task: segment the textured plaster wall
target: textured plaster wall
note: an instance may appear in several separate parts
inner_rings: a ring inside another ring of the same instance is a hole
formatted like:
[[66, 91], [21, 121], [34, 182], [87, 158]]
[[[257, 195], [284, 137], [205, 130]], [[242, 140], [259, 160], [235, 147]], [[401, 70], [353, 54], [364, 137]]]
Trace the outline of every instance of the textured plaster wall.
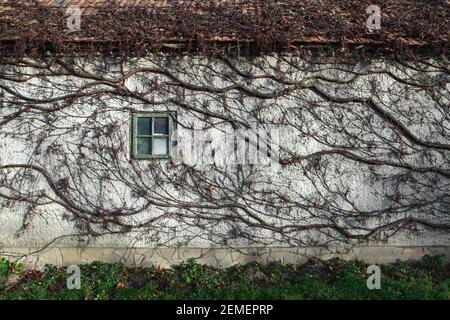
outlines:
[[[327, 257], [327, 253], [313, 248], [280, 249], [276, 244], [273, 248], [248, 249], [244, 242], [242, 246], [246, 254], [241, 254], [235, 251], [226, 249], [209, 249], [213, 246], [209, 241], [199, 238], [192, 241], [188, 248], [174, 249], [170, 248], [158, 249], [151, 249], [154, 245], [153, 240], [144, 234], [134, 233], [113, 236], [109, 235], [94, 239], [71, 237], [76, 231], [73, 225], [62, 218], [63, 210], [58, 205], [50, 205], [42, 209], [39, 215], [32, 219], [33, 223], [28, 229], [20, 231], [26, 207], [18, 205], [12, 208], [0, 207], [0, 254], [18, 256], [14, 253], [22, 253], [26, 251], [33, 251], [48, 245], [49, 249], [41, 253], [31, 254], [27, 261], [31, 264], [42, 264], [46, 262], [68, 264], [84, 261], [100, 260], [111, 261], [123, 260], [128, 263], [149, 263], [172, 264], [189, 257], [201, 257], [202, 261], [212, 264], [227, 265], [254, 259], [262, 261], [277, 260], [288, 262], [299, 262], [309, 255]], [[425, 253], [448, 251], [450, 237], [449, 233], [429, 233], [419, 238], [400, 233], [387, 244], [359, 248], [341, 255], [345, 257], [359, 257], [371, 262], [393, 261], [397, 257], [404, 259], [417, 257]], [[347, 163], [333, 163], [347, 173], [335, 179], [344, 179], [350, 186], [349, 197], [358, 200], [361, 209], [374, 209], [384, 206], [378, 193], [387, 191], [391, 186], [377, 182], [370, 183], [368, 175], [361, 166]], [[32, 149], [10, 137], [0, 141], [1, 163], [20, 163], [27, 160]], [[320, 150], [321, 146], [311, 140], [305, 141], [287, 129], [282, 129], [280, 145], [297, 150], [303, 150], [305, 154]], [[288, 182], [306, 194], [315, 192], [313, 188], [299, 171], [287, 168], [282, 170], [276, 178], [279, 183]], [[355, 82], [352, 94], [364, 96], [369, 94], [369, 82], [376, 81], [381, 90], [397, 85], [391, 80], [381, 75], [368, 79], [364, 78]], [[168, 110], [177, 111], [179, 120], [187, 123], [198, 120], [191, 114], [175, 106], [154, 107], [150, 110], [137, 107], [135, 111], [161, 111]], [[295, 107], [295, 101], [289, 97], [284, 97], [277, 101], [285, 107], [283, 111], [278, 110], [266, 111], [268, 118], [277, 118]], [[124, 137], [129, 135], [129, 114], [110, 112], [119, 120]], [[140, 80], [131, 78], [125, 85], [131, 89], [138, 90], [146, 86]], [[226, 86], [219, 77], [208, 79], [213, 85]], [[111, 109], [123, 107], [120, 102], [113, 99], [111, 103]], [[244, 105], [250, 108], [256, 101], [247, 98]], [[388, 102], [392, 98], [381, 93], [381, 100]], [[210, 61], [205, 61], [214, 68], [223, 68], [223, 65], [216, 65]], [[319, 124], [305, 122], [310, 127], [319, 129]], [[412, 126], [412, 131], [423, 132], [424, 128]], [[16, 89], [27, 91], [30, 87], [24, 86]], [[191, 99], [198, 98], [198, 93], [192, 93]], [[299, 73], [292, 76], [300, 78], [305, 75]], [[201, 75], [202, 70], [197, 70], [194, 74]], [[79, 81], [76, 79], [64, 79], [63, 81]], [[77, 119], [67, 119], [68, 124]], [[180, 72], [179, 77], [184, 78], [184, 74]], [[345, 96], [345, 90], [338, 94]], [[43, 181], [35, 181], [38, 186]], [[209, 97], [205, 96], [203, 100], [208, 101]], [[186, 69], [190, 65], [186, 60]], [[262, 87], [268, 83], [259, 83]], [[142, 66], [148, 66], [143, 61]], [[417, 100], [423, 99], [417, 95]], [[267, 63], [271, 63], [270, 56]], [[309, 99], [316, 99], [311, 95]]]
[[160, 248], [156, 249], [148, 248], [93, 247], [82, 248], [72, 247], [61, 247], [44, 250], [40, 248], [2, 248], [2, 255], [10, 259], [18, 259], [28, 268], [43, 268], [46, 264], [63, 265], [72, 265], [88, 263], [99, 261], [110, 263], [120, 262], [130, 266], [138, 266], [145, 267], [156, 265], [163, 267], [170, 267], [181, 263], [189, 259], [195, 259], [198, 263], [221, 267], [226, 267], [238, 264], [243, 264], [255, 261], [262, 263], [277, 262], [295, 264], [303, 264], [313, 257], [326, 260], [337, 257], [348, 260], [357, 259], [367, 263], [380, 264], [393, 263], [399, 261], [408, 261], [421, 260], [424, 255], [444, 255], [444, 261], [450, 261], [450, 250], [448, 246], [425, 247], [385, 246], [381, 247], [371, 246], [348, 249], [336, 248], [327, 249], [310, 247], [306, 248], [242, 248], [238, 250], [222, 248]]

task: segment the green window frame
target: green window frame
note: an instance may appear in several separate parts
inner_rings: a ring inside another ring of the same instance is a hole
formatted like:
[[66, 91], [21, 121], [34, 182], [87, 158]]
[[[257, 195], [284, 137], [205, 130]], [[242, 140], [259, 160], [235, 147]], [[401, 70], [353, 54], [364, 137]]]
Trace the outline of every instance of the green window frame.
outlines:
[[172, 146], [171, 137], [174, 130], [176, 121], [175, 120], [176, 114], [173, 112], [151, 112], [143, 113], [132, 113], [131, 120], [131, 144], [131, 157], [134, 159], [169, 159]]

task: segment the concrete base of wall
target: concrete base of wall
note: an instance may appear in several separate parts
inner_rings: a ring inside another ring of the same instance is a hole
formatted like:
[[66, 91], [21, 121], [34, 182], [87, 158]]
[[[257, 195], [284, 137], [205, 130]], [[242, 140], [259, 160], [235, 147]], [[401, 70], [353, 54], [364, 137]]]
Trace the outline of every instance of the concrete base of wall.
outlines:
[[11, 260], [20, 260], [26, 267], [41, 268], [46, 264], [63, 265], [68, 265], [88, 263], [95, 261], [111, 262], [121, 262], [130, 266], [144, 266], [158, 265], [165, 267], [178, 264], [190, 258], [194, 258], [199, 263], [221, 267], [225, 267], [237, 264], [243, 264], [253, 261], [264, 263], [279, 261], [283, 263], [302, 264], [312, 257], [316, 257], [326, 260], [334, 257], [338, 257], [348, 260], [355, 258], [373, 264], [382, 264], [391, 263], [396, 261], [419, 260], [425, 255], [445, 254], [445, 260], [450, 262], [450, 246], [432, 247], [386, 247], [367, 246], [363, 247], [355, 247], [351, 249], [339, 248], [326, 249], [309, 247], [305, 248], [245, 248], [238, 250], [223, 248], [113, 248], [91, 247], [80, 248], [72, 247], [49, 248], [44, 250], [33, 248], [0, 248], [0, 255]]

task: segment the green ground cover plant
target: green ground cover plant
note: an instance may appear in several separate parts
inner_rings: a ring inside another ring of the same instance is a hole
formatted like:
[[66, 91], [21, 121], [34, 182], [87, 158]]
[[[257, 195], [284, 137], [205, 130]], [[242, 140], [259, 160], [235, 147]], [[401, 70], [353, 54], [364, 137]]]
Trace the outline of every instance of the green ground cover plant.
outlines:
[[[368, 264], [355, 260], [347, 261], [336, 259], [326, 261], [312, 260], [302, 265], [271, 263], [267, 265], [252, 263], [224, 268], [217, 268], [198, 264], [194, 260], [166, 269], [155, 266], [147, 268], [132, 268], [119, 264], [110, 264], [99, 262], [80, 265], [81, 277], [81, 289], [67, 289], [67, 268], [47, 265], [44, 270], [22, 270], [21, 265], [4, 259], [0, 259], [0, 299], [52, 299], [76, 300], [81, 299], [100, 300], [153, 299], [445, 299], [450, 300], [450, 263], [445, 263], [442, 256], [425, 256], [420, 262], [398, 262], [393, 264], [381, 265], [381, 289], [369, 290], [366, 285]], [[15, 273], [15, 281], [7, 280]]]

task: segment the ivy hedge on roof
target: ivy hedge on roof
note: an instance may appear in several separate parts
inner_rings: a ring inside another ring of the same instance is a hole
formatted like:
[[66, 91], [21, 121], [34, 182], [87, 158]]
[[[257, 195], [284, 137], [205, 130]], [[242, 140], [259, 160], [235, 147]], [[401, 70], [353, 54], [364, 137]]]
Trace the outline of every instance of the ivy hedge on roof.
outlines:
[[[251, 47], [259, 52], [297, 49], [303, 45], [342, 46], [352, 46], [368, 45], [395, 51], [414, 48], [425, 48], [447, 55], [448, 41], [448, 22], [450, 18], [450, 4], [445, 0], [282, 0], [275, 1], [265, 0], [154, 0], [125, 1], [77, 0], [72, 1], [42, 0], [0, 0], [0, 48], [12, 48], [17, 52], [47, 48], [62, 52], [77, 50], [82, 47], [96, 50], [100, 48], [137, 51], [160, 50], [164, 48], [182, 48], [186, 50], [207, 52], [226, 47]], [[78, 5], [81, 10], [81, 27], [79, 31], [70, 31], [67, 26], [67, 9], [69, 5]], [[366, 23], [369, 15], [366, 11], [370, 5], [378, 5], [381, 10], [381, 30], [367, 30]]]

